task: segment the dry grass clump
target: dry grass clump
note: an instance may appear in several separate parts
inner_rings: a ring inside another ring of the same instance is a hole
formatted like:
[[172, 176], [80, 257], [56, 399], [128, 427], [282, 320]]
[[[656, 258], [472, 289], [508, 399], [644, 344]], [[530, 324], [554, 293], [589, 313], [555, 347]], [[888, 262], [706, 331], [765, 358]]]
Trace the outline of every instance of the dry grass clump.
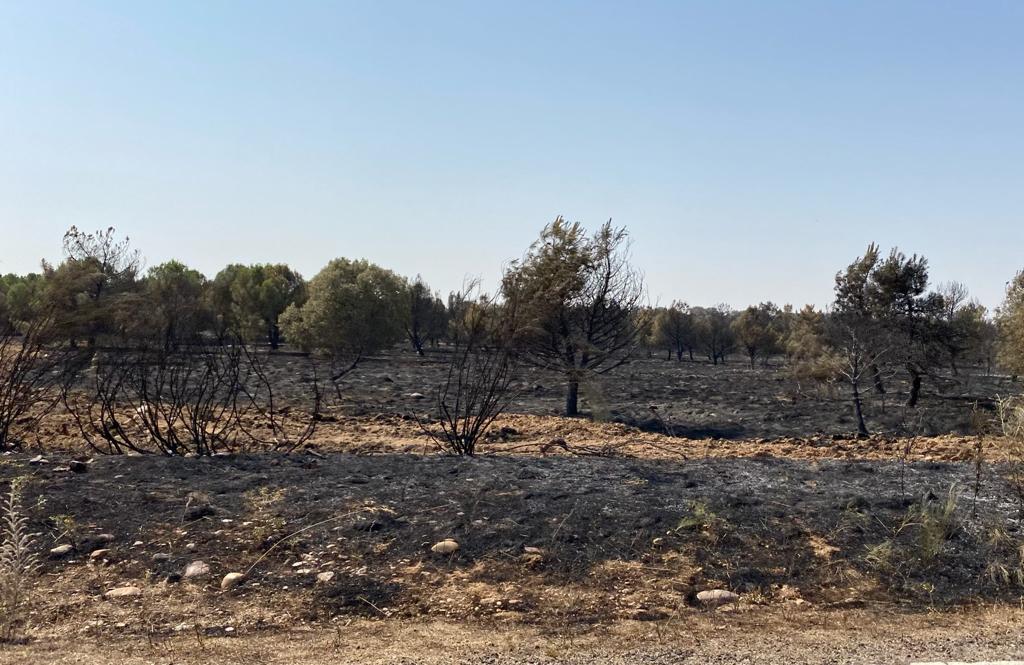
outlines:
[[1024, 518], [1024, 397], [1013, 397], [998, 400], [997, 404], [1000, 423], [1006, 442], [1003, 452], [1007, 469], [1007, 477], [1016, 496], [1020, 518]]

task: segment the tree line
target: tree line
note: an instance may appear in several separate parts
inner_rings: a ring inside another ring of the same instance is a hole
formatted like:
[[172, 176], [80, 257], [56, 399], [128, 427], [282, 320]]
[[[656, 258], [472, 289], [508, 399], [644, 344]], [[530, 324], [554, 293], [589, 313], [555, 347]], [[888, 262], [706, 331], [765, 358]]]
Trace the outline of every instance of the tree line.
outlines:
[[[907, 378], [909, 407], [917, 404], [923, 383], [941, 370], [957, 374], [964, 365], [999, 366], [1015, 375], [1024, 370], [1024, 272], [1011, 280], [1003, 306], [993, 313], [969, 298], [966, 287], [954, 282], [931, 287], [926, 258], [872, 246], [835, 276], [835, 301], [823, 310], [761, 303], [736, 312], [725, 305], [697, 308], [678, 301], [660, 308], [649, 304], [642, 275], [630, 261], [628, 232], [608, 222], [593, 232], [557, 217], [521, 257], [508, 265], [494, 294], [471, 287], [442, 299], [420, 276], [411, 279], [364, 260], [336, 258], [308, 281], [286, 264], [228, 265], [211, 279], [177, 260], [144, 269], [141, 253], [112, 229], [86, 233], [72, 226], [63, 238], [63, 259], [55, 265], [44, 262], [39, 273], [0, 277], [0, 382], [7, 386], [8, 404], [30, 401], [75, 359], [74, 373], [92, 363], [97, 393], [125, 384], [125, 376], [97, 374], [96, 354], [145, 353], [145, 373], [135, 369], [136, 395], [153, 389], [152, 367], [179, 373], [185, 356], [225, 357], [224, 349], [277, 349], [283, 344], [328, 362], [327, 380], [336, 384], [366, 357], [405, 341], [421, 356], [432, 346], [455, 351], [450, 379], [483, 395], [512, 386], [518, 367], [531, 366], [558, 371], [565, 380], [565, 415], [578, 415], [580, 386], [640, 356], [661, 354], [675, 362], [705, 358], [716, 366], [740, 352], [752, 368], [779, 357], [795, 380], [841, 384], [848, 388], [859, 432], [866, 435], [862, 397], [866, 390], [884, 393], [895, 376]], [[0, 402], [0, 446], [10, 435], [10, 424], [36, 406], [15, 409]], [[164, 377], [168, 385], [197, 384], [196, 376], [241, 373], [208, 367], [204, 373]], [[503, 385], [481, 385], [480, 372]], [[168, 393], [155, 391], [157, 403]], [[505, 403], [491, 395], [492, 406]]]

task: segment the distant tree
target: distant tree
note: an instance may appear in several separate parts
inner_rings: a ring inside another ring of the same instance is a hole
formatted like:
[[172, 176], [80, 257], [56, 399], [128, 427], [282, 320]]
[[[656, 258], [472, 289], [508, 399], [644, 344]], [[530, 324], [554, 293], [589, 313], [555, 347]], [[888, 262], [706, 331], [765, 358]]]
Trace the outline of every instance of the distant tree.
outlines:
[[424, 347], [428, 342], [437, 340], [445, 334], [448, 322], [446, 309], [442, 300], [433, 293], [421, 277], [417, 276], [413, 282], [408, 286], [408, 309], [405, 324], [405, 331], [414, 350], [421, 357], [424, 353]]
[[44, 263], [45, 292], [48, 303], [58, 318], [56, 325], [73, 343], [78, 339], [86, 339], [90, 348], [94, 348], [99, 336], [113, 331], [125, 303], [125, 296], [134, 290], [142, 261], [140, 253], [131, 246], [128, 238], [117, 240], [113, 227], [92, 233], [83, 232], [73, 226], [65, 233], [63, 244], [65, 259], [56, 268]]
[[769, 355], [778, 347], [778, 339], [775, 328], [775, 322], [778, 315], [778, 308], [770, 302], [755, 306], [751, 306], [738, 314], [731, 323], [731, 328], [737, 342], [747, 353], [751, 369], [753, 369], [758, 355]]
[[831, 314], [827, 320], [827, 335], [831, 346], [839, 359], [838, 370], [850, 388], [855, 420], [859, 436], [869, 435], [863, 412], [862, 384], [869, 376], [880, 381], [880, 368], [882, 361], [895, 352], [888, 329], [875, 314], [872, 275], [879, 261], [879, 249], [871, 243], [864, 254], [836, 275], [835, 298]]
[[810, 304], [792, 316], [784, 342], [784, 349], [788, 360], [787, 373], [796, 380], [799, 391], [803, 382], [831, 383], [840, 377], [841, 361], [829, 346], [826, 333], [826, 318], [824, 313], [818, 311]]
[[130, 326], [136, 334], [151, 335], [159, 339], [164, 349], [169, 350], [178, 346], [181, 342], [193, 339], [208, 325], [211, 317], [204, 301], [204, 292], [207, 282], [203, 275], [180, 262], [173, 260], [150, 268], [142, 283], [139, 309], [130, 315]]
[[794, 309], [791, 304], [787, 304], [777, 311], [773, 321], [772, 328], [775, 334], [774, 344], [767, 354], [782, 354], [789, 358], [788, 340], [790, 338], [793, 327], [796, 323], [799, 315]]
[[996, 320], [986, 312], [981, 323], [977, 347], [975, 351], [973, 360], [984, 367], [986, 376], [991, 376], [993, 368], [997, 360], [1000, 349], [1000, 341], [999, 328]]
[[892, 359], [901, 363], [912, 381], [906, 405], [913, 407], [918, 403], [923, 379], [941, 360], [942, 353], [940, 320], [943, 304], [941, 296], [927, 292], [928, 280], [928, 266], [926, 258], [915, 255], [908, 257], [894, 248], [886, 258], [878, 261], [869, 275], [868, 287], [871, 312], [888, 331], [893, 348]]
[[9, 327], [17, 329], [31, 321], [38, 315], [42, 302], [43, 280], [41, 274], [30, 274], [23, 276], [8, 274], [0, 278], [0, 328]]
[[696, 342], [696, 332], [694, 318], [689, 306], [685, 302], [674, 301], [668, 308], [660, 308], [654, 313], [652, 330], [653, 346], [667, 350], [669, 360], [674, 356], [677, 361], [681, 361], [684, 354], [689, 354], [689, 359], [693, 361], [693, 353]]
[[976, 349], [981, 344], [984, 333], [986, 310], [981, 304], [968, 300], [968, 290], [963, 284], [956, 282], [949, 282], [938, 287], [936, 292], [941, 299], [941, 308], [938, 315], [938, 340], [945, 352], [953, 375], [959, 375], [958, 361], [962, 356]]
[[302, 303], [306, 295], [306, 284], [301, 275], [284, 264], [263, 264], [245, 265], [231, 264], [216, 275], [211, 285], [209, 298], [217, 319], [219, 330], [223, 332], [229, 330], [248, 339], [264, 338], [273, 350], [279, 348], [282, 340], [281, 336], [280, 317], [290, 305]]
[[528, 325], [519, 337], [523, 357], [536, 366], [557, 368], [566, 378], [565, 415], [577, 416], [580, 381], [590, 376], [604, 374], [626, 363], [638, 345], [644, 329], [638, 316], [644, 305], [645, 293], [642, 277], [628, 261], [628, 236], [625, 228], [614, 228], [609, 221], [589, 237], [579, 223], [569, 224], [560, 217], [546, 227], [521, 261], [513, 262], [503, 280], [504, 298], [512, 301]]
[[736, 343], [735, 336], [731, 327], [731, 323], [735, 314], [728, 305], [721, 304], [712, 308], [699, 307], [692, 310], [694, 320], [696, 341], [714, 364], [725, 363], [727, 356], [734, 350]]
[[281, 326], [288, 339], [307, 350], [325, 353], [335, 366], [331, 378], [334, 384], [368, 355], [392, 346], [403, 337], [407, 290], [405, 281], [393, 272], [366, 261], [340, 258], [332, 261], [308, 283], [308, 298], [302, 305], [290, 304], [281, 317]]
[[998, 312], [997, 323], [1000, 337], [999, 348], [999, 360], [1013, 375], [1018, 376], [1024, 373], [1024, 271], [1020, 271], [1007, 286], [1005, 298]]

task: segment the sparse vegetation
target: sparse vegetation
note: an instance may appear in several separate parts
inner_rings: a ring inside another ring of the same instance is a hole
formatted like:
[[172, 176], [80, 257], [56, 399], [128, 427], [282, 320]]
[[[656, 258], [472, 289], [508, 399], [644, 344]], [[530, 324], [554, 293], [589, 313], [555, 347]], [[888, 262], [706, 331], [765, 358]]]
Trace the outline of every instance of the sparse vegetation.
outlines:
[[[10, 467], [35, 473], [56, 513], [45, 522], [54, 547], [42, 566], [65, 586], [71, 561], [88, 557], [91, 588], [78, 601], [83, 608], [115, 587], [146, 598], [146, 626], [162, 622], [144, 589], [163, 578], [170, 598], [192, 559], [235, 571], [218, 593], [239, 603], [299, 597], [298, 616], [476, 616], [498, 611], [551, 617], [658, 618], [701, 605], [697, 592], [713, 588], [746, 605], [842, 603], [849, 595], [883, 599], [892, 594], [931, 604], [971, 601], [977, 584], [1000, 599], [1014, 599], [1024, 579], [1024, 553], [1017, 530], [1024, 510], [1024, 417], [1019, 396], [992, 402], [995, 391], [1017, 389], [999, 370], [1012, 367], [1013, 290], [995, 324], [958, 283], [929, 290], [926, 260], [872, 247], [836, 277], [834, 304], [825, 311], [764, 303], [750, 307], [648, 306], [642, 276], [629, 259], [627, 231], [605, 224], [593, 234], [559, 217], [503, 276], [496, 294], [485, 298], [475, 284], [442, 300], [419, 275], [413, 281], [366, 261], [335, 259], [308, 283], [284, 264], [230, 265], [212, 279], [176, 260], [142, 271], [141, 255], [111, 230], [89, 235], [71, 230], [64, 261], [36, 276], [4, 277], [0, 289], [0, 445], [15, 450], [46, 442], [30, 461], [12, 454]], [[73, 483], [46, 482], [88, 473], [115, 483], [132, 522], [129, 545], [114, 515], [90, 497], [85, 518]], [[935, 460], [972, 468], [970, 520], [955, 488], [936, 496], [953, 476]], [[14, 494], [8, 504], [21, 558], [33, 546]], [[4, 609], [23, 606], [27, 587], [7, 581]], [[424, 454], [432, 441], [442, 453], [474, 458], [467, 467]], [[143, 454], [153, 459], [122, 458], [113, 482], [107, 454]], [[40, 563], [33, 553], [19, 569], [26, 580]], [[192, 456], [208, 457], [203, 475], [190, 466]], [[920, 438], [927, 424], [946, 437]], [[5, 627], [24, 625], [19, 608]], [[439, 610], [434, 598], [457, 598]], [[590, 417], [568, 422], [553, 413]], [[185, 582], [198, 595], [202, 582]]]

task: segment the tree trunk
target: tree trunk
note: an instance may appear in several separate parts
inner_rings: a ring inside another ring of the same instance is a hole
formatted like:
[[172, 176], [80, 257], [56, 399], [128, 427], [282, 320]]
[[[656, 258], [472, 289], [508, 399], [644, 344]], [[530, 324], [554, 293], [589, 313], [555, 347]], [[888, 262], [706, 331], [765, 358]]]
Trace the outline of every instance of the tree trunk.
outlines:
[[691, 347], [689, 350], [689, 359], [692, 363], [694, 360], [694, 355], [693, 350]]
[[915, 407], [918, 403], [922, 385], [922, 374], [915, 368], [911, 367], [907, 369], [911, 375], [911, 387], [907, 403], [907, 407]]
[[854, 380], [851, 383], [855, 418], [857, 423], [858, 433], [858, 437], [867, 437], [869, 433], [866, 427], [863, 414], [862, 403], [859, 388], [858, 381]]
[[578, 397], [579, 383], [578, 379], [573, 378], [569, 380], [567, 389], [566, 400], [565, 415], [569, 417], [573, 417], [578, 415]]
[[878, 395], [884, 395], [886, 391], [879, 368], [876, 364], [872, 364], [869, 369], [871, 373], [875, 391]]

